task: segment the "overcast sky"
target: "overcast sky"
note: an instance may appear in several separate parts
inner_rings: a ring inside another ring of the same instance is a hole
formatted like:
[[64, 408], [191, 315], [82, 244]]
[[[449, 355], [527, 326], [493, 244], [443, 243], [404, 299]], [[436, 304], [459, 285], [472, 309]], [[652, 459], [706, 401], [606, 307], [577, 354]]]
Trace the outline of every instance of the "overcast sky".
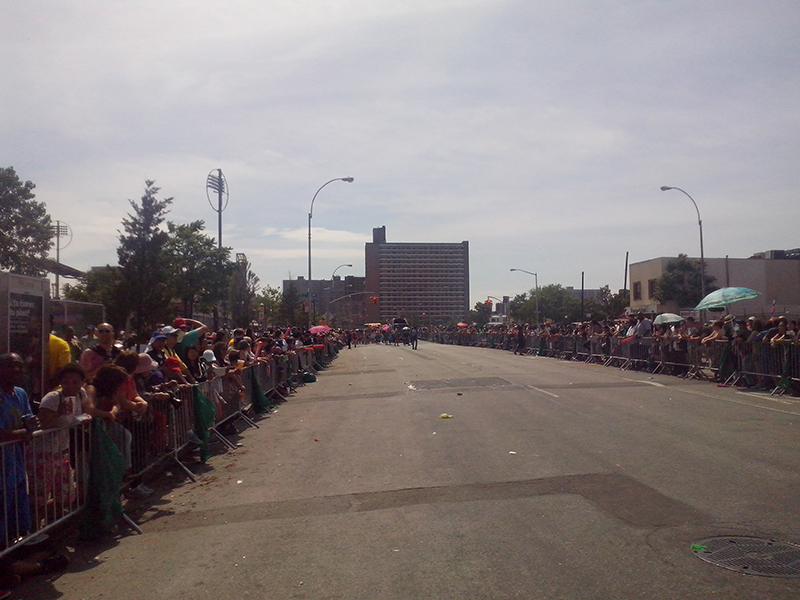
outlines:
[[626, 251], [633, 262], [682, 253], [699, 256], [698, 217], [689, 199], [678, 191], [661, 192], [662, 184], [684, 188], [696, 201], [702, 215], [706, 257], [747, 257], [758, 251], [800, 247], [797, 173], [800, 156], [800, 4], [793, 0], [653, 1], [424, 0], [90, 1], [4, 0], [0, 25], [3, 84], [0, 88], [0, 166], [13, 166], [22, 180], [31, 180], [52, 217], [70, 224], [75, 238], [61, 253], [62, 262], [80, 269], [115, 262], [119, 224], [150, 178], [174, 201], [168, 219], [181, 223], [201, 218], [216, 239], [217, 216], [206, 198], [206, 177], [220, 167], [230, 185], [230, 202], [223, 214], [223, 244], [246, 254], [262, 284], [280, 287], [283, 279], [307, 274], [307, 215], [314, 192], [329, 179], [352, 176], [355, 183], [333, 182], [318, 193], [313, 212], [313, 277], [326, 279], [342, 263], [337, 275], [364, 275], [364, 243], [371, 240], [372, 228], [385, 225], [389, 242], [470, 242], [472, 304], [492, 296], [512, 295], [531, 289], [534, 278], [509, 268], [538, 272], [539, 283], [579, 287], [583, 270], [587, 288], [622, 288]]

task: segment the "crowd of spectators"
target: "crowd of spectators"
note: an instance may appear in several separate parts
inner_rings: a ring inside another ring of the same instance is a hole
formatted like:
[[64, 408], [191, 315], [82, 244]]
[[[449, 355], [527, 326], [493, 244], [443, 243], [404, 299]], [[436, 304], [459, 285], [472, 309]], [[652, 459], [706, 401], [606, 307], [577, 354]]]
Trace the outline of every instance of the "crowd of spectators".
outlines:
[[[78, 339], [72, 327], [63, 327], [60, 336], [50, 332], [46, 392], [40, 402], [31, 402], [22, 386], [25, 366], [21, 357], [11, 352], [0, 356], [0, 450], [3, 454], [3, 510], [0, 515], [0, 550], [10, 549], [0, 561], [0, 598], [23, 577], [65, 568], [70, 560], [49, 543], [14, 545], [36, 530], [65, 516], [74, 509], [81, 485], [86, 484], [86, 475], [77, 471], [88, 468], [76, 459], [76, 447], [80, 442], [72, 426], [94, 419], [101, 424], [117, 449], [125, 468], [122, 493], [129, 498], [146, 498], [154, 492], [140, 478], [141, 465], [136, 464], [137, 432], [146, 431], [147, 444], [157, 452], [170, 452], [167, 415], [170, 405], [177, 406], [186, 395], [180, 393], [202, 382], [217, 380], [238, 400], [244, 399], [243, 368], [259, 363], [282, 364], [278, 357], [288, 357], [302, 348], [329, 341], [352, 345], [364, 340], [360, 332], [322, 331], [316, 334], [301, 328], [256, 328], [213, 331], [200, 321], [180, 317], [154, 331], [146, 341], [115, 330], [108, 322], [86, 327], [86, 335]], [[189, 438], [202, 443], [194, 432], [188, 431]], [[36, 434], [36, 430], [47, 430], [45, 435]]]
[[431, 339], [445, 339], [463, 345], [484, 345], [486, 339], [500, 339], [502, 347], [518, 354], [525, 354], [539, 350], [540, 344], [545, 343], [552, 349], [552, 341], [571, 340], [576, 354], [586, 356], [597, 353], [602, 357], [610, 357], [622, 348], [631, 368], [665, 372], [676, 375], [688, 375], [707, 365], [715, 381], [772, 391], [779, 385], [796, 393], [800, 376], [800, 332], [797, 321], [782, 316], [764, 320], [756, 317], [740, 319], [730, 315], [702, 324], [690, 316], [683, 318], [671, 315], [665, 321], [645, 314], [637, 314], [621, 319], [604, 321], [592, 320], [581, 322], [557, 324], [548, 321], [540, 324], [492, 324], [481, 328], [474, 325], [457, 325], [423, 328], [422, 336]]

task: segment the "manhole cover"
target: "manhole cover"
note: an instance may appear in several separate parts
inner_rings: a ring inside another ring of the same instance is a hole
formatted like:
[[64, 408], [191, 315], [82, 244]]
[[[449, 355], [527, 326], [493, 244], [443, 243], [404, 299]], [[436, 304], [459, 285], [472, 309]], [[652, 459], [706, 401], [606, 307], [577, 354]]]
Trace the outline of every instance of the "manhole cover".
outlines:
[[698, 558], [724, 568], [747, 574], [776, 577], [800, 577], [800, 546], [773, 540], [750, 537], [719, 537], [700, 540], [691, 545], [691, 549]]

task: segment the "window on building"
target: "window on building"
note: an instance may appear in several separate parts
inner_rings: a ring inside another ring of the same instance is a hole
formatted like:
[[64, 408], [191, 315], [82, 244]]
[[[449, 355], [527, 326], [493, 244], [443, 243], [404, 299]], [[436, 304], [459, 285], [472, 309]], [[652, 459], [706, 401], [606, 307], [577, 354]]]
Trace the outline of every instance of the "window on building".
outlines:
[[633, 299], [634, 301], [638, 300], [642, 300], [642, 287], [641, 282], [634, 282], [632, 287]]
[[653, 298], [655, 297], [656, 289], [656, 279], [650, 279], [652, 280], [648, 280], [648, 298]]

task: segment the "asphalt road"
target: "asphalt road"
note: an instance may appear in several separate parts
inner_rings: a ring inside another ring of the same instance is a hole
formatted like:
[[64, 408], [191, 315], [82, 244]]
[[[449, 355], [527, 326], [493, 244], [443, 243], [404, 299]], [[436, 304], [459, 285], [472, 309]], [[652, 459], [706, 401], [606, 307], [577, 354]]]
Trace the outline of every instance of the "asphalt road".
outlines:
[[69, 571], [46, 583], [22, 587], [26, 598], [147, 599], [259, 598], [270, 599], [618, 599], [800, 599], [800, 579], [745, 575], [700, 561], [691, 550], [692, 543], [708, 537], [742, 535], [800, 543], [798, 467], [800, 460], [800, 403], [791, 398], [776, 399], [700, 382], [482, 349], [420, 343], [419, 349], [373, 345], [342, 351], [339, 359], [256, 428], [241, 432], [241, 449], [214, 457], [196, 484], [168, 477], [157, 485], [158, 494], [133, 511], [145, 535], [130, 535], [100, 547], [80, 548]]

